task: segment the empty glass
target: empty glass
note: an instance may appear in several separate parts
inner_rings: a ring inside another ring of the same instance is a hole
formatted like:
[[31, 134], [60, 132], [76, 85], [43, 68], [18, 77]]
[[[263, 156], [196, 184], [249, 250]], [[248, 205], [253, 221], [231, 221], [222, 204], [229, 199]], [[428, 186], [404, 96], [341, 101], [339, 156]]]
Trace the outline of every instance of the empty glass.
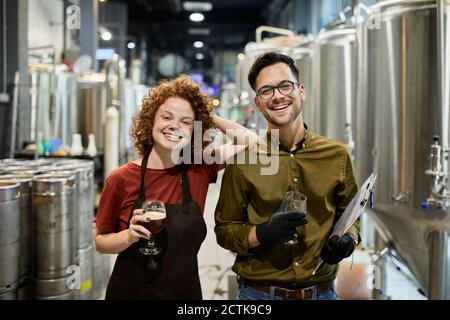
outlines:
[[[306, 195], [300, 192], [296, 191], [288, 191], [282, 201], [281, 206], [281, 212], [285, 213], [294, 212], [301, 213], [306, 215], [307, 211], [307, 199]], [[297, 234], [295, 234], [295, 238], [285, 242], [286, 245], [294, 245], [298, 243]]]

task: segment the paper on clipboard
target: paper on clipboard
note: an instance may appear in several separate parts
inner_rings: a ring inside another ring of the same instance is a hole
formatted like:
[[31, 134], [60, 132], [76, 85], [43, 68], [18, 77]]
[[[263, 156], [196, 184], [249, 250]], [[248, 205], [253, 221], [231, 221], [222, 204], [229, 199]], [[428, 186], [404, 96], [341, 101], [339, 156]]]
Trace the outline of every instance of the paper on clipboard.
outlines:
[[344, 212], [336, 223], [330, 236], [331, 237], [335, 235], [342, 237], [354, 223], [362, 213], [368, 202], [377, 176], [375, 173], [372, 173], [362, 186], [359, 191], [350, 203], [346, 208]]
[[[341, 216], [336, 223], [330, 236], [330, 238], [335, 235], [342, 237], [354, 223], [362, 213], [370, 198], [375, 181], [377, 177], [376, 173], [372, 173], [362, 186], [359, 191], [352, 200], [346, 208], [344, 212]], [[312, 271], [313, 277], [324, 262], [321, 258], [319, 261], [315, 269]]]

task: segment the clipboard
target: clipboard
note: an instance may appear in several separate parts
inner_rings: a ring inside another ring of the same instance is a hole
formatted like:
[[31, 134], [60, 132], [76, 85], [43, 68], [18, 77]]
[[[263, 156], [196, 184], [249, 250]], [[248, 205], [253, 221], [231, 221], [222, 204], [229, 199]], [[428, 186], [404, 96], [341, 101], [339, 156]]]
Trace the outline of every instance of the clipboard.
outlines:
[[[336, 223], [331, 233], [330, 238], [338, 234], [339, 238], [343, 236], [360, 216], [364, 210], [368, 202], [370, 203], [370, 207], [373, 207], [372, 198], [374, 184], [376, 180], [377, 176], [374, 172], [367, 179], [362, 186], [359, 191], [352, 200], [346, 208], [344, 212]], [[320, 257], [317, 265], [312, 274], [314, 276], [318, 270], [324, 262]]]

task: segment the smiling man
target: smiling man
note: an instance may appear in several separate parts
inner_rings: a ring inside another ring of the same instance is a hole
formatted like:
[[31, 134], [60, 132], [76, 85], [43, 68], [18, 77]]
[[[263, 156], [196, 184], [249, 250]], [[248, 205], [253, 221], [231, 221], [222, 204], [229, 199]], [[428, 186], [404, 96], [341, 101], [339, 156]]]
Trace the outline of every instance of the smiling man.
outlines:
[[[265, 145], [269, 153], [278, 157], [279, 169], [275, 175], [260, 175], [262, 164], [237, 163], [227, 166], [223, 179], [221, 193], [216, 209], [216, 233], [218, 244], [238, 254], [232, 270], [238, 274], [239, 282], [238, 299], [246, 300], [265, 299], [336, 299], [333, 284], [337, 271], [337, 263], [352, 253], [359, 239], [359, 221], [342, 237], [328, 239], [333, 226], [357, 192], [352, 162], [344, 145], [308, 131], [302, 115], [302, 102], [306, 97], [305, 88], [299, 81], [299, 73], [292, 59], [285, 55], [271, 52], [258, 57], [248, 75], [249, 82], [256, 94], [255, 104], [267, 120], [268, 132], [265, 140], [259, 143]], [[278, 206], [288, 191], [298, 191], [307, 195], [307, 214], [296, 212], [282, 213]], [[260, 152], [264, 148], [252, 146], [243, 151], [248, 155]], [[326, 262], [313, 276], [319, 257]], [[298, 240], [296, 244], [288, 246], [285, 242], [296, 236]]]

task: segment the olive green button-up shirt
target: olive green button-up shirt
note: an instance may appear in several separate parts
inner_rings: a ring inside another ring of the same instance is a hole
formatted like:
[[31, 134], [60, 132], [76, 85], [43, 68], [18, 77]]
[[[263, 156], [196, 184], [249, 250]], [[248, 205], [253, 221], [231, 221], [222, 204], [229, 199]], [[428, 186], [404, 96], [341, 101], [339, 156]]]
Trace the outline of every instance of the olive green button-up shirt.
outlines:
[[[265, 140], [250, 147], [234, 158], [234, 164], [227, 165], [223, 178], [221, 191], [215, 214], [216, 225], [215, 230], [219, 245], [236, 253], [237, 257], [232, 270], [245, 279], [264, 282], [285, 287], [306, 287], [329, 281], [333, 281], [337, 272], [337, 265], [331, 266], [324, 263], [315, 276], [311, 275], [317, 265], [321, 250], [331, 232], [333, 226], [357, 192], [357, 187], [352, 162], [345, 145], [306, 131], [305, 138], [292, 152], [286, 149], [268, 134]], [[297, 190], [307, 195], [307, 224], [298, 228], [298, 244], [291, 246], [283, 245], [249, 247], [248, 236], [252, 227], [269, 219], [288, 190]], [[348, 230], [354, 239], [359, 239], [359, 220]], [[278, 161], [278, 170], [268, 169], [276, 166]]]

